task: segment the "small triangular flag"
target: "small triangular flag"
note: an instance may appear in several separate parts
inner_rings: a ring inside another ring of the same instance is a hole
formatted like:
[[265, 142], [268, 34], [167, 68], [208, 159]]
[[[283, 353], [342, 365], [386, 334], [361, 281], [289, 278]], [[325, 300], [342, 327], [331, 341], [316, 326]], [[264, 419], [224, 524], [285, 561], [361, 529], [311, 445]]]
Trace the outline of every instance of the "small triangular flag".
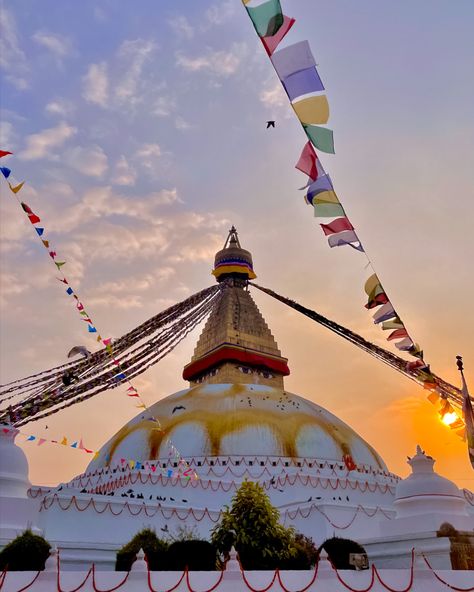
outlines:
[[9, 168], [5, 167], [0, 167], [0, 170], [6, 179], [7, 178], [10, 176], [11, 172], [11, 170]]
[[7, 155], [11, 155], [12, 153], [8, 151], [0, 150], [0, 158], [1, 158]]
[[47, 240], [42, 240], [43, 244], [46, 248], [49, 248], [49, 241]]
[[38, 227], [35, 228], [35, 229], [38, 235], [41, 236], [42, 236], [44, 232], [44, 228]]
[[55, 262], [56, 267], [57, 265], [57, 267], [59, 271], [61, 267], [65, 264], [67, 263], [64, 261], [61, 262]]
[[39, 438], [38, 442], [38, 446], [40, 446], [46, 442], [47, 440], [43, 438]]
[[92, 325], [88, 325], [88, 331], [91, 333], [96, 333], [97, 331], [97, 329]]
[[78, 447], [78, 443], [77, 441], [75, 442], [71, 445], [72, 448], [76, 448]]
[[25, 182], [24, 181], [14, 187], [10, 184], [12, 183], [8, 183], [10, 188], [13, 193], [17, 194], [22, 188]]
[[61, 442], [59, 443], [62, 445], [68, 445], [67, 437], [64, 436]]

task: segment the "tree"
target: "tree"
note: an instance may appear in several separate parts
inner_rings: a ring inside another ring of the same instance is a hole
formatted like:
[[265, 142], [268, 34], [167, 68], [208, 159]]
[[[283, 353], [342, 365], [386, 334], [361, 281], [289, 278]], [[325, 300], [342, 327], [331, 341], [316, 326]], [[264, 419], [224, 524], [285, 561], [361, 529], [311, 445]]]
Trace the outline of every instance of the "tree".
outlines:
[[244, 481], [232, 499], [232, 507], [225, 507], [220, 524], [213, 529], [211, 539], [218, 551], [227, 556], [233, 544], [238, 552], [241, 563], [245, 569], [275, 569], [296, 556], [295, 535], [293, 528], [286, 528], [279, 523], [279, 511], [272, 506], [269, 498], [258, 483]]
[[169, 545], [164, 541], [158, 538], [154, 530], [148, 529], [144, 529], [139, 532], [125, 545], [117, 552], [115, 570], [118, 571], [130, 571], [132, 565], [136, 558], [136, 556], [140, 549], [144, 550], [150, 571], [163, 571], [167, 569], [166, 558], [166, 553]]
[[366, 554], [365, 548], [355, 541], [348, 539], [337, 537], [333, 537], [328, 539], [322, 544], [320, 548], [325, 550], [331, 562], [336, 569], [353, 570], [357, 568], [349, 563], [349, 557], [351, 553], [360, 554]]
[[291, 557], [281, 565], [281, 569], [294, 570], [308, 570], [313, 568], [318, 559], [318, 550], [312, 539], [300, 533], [295, 533], [294, 540], [295, 555]]
[[42, 537], [34, 534], [28, 529], [4, 547], [0, 554], [0, 570], [8, 569], [10, 571], [37, 571], [44, 570], [45, 563], [50, 553], [51, 545]]

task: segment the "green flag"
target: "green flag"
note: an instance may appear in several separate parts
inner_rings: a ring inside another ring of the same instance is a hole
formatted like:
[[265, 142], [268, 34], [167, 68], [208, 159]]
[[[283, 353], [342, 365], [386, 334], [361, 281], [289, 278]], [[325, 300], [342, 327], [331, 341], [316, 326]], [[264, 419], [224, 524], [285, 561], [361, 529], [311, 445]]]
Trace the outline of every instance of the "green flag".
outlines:
[[335, 154], [334, 144], [333, 131], [329, 129], [314, 125], [303, 125], [308, 138], [316, 148], [326, 153]]
[[258, 35], [261, 37], [273, 36], [277, 33], [283, 23], [284, 19], [281, 8], [280, 0], [270, 0], [254, 7], [246, 7], [250, 18], [253, 23]]

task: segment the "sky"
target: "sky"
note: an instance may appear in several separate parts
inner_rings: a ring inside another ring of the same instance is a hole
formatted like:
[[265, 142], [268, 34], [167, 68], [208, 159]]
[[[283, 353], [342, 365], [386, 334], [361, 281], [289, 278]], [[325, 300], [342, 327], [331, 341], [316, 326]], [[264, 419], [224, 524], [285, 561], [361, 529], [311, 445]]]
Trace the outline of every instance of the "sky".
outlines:
[[[1, 146], [15, 154], [1, 160], [25, 186], [19, 195], [43, 220], [49, 240], [68, 267], [63, 269], [103, 336], [117, 337], [172, 304], [213, 283], [211, 272], [214, 253], [223, 246], [230, 224], [236, 224], [243, 247], [251, 250], [259, 282], [385, 346], [384, 336], [365, 309], [366, 258], [349, 247], [330, 249], [300, 190], [306, 179], [294, 167], [306, 139], [240, 0], [140, 0], [132, 4], [117, 0], [43, 0], [40, 7], [30, 0], [3, 0], [1, 7]], [[463, 354], [467, 378], [474, 390], [473, 221], [474, 87], [474, 4], [469, 0], [430, 0], [387, 2], [372, 0], [282, 0], [283, 11], [297, 20], [282, 46], [308, 38], [326, 88], [331, 111], [329, 125], [335, 134], [336, 154], [320, 156], [389, 296], [435, 372], [454, 384], [460, 384], [454, 356]], [[324, 329], [258, 292], [253, 295], [292, 369], [285, 388], [318, 403], [343, 419], [378, 450], [392, 471], [404, 477], [410, 472], [405, 459], [419, 444], [437, 460], [436, 469], [462, 487], [474, 489], [474, 479], [465, 444], [441, 423], [422, 388]], [[0, 372], [2, 384], [63, 363], [73, 344], [96, 348], [56, 278], [55, 268], [4, 181], [0, 185]], [[115, 389], [22, 430], [49, 439], [82, 437], [87, 447], [96, 450], [137, 412], [123, 391]], [[84, 471], [90, 459], [85, 453], [55, 445], [34, 446], [21, 435], [16, 439], [29, 458], [31, 482], [51, 485]], [[186, 387], [180, 372], [191, 356], [199, 330], [135, 383], [148, 404]], [[276, 129], [266, 130], [266, 120], [276, 120]]]

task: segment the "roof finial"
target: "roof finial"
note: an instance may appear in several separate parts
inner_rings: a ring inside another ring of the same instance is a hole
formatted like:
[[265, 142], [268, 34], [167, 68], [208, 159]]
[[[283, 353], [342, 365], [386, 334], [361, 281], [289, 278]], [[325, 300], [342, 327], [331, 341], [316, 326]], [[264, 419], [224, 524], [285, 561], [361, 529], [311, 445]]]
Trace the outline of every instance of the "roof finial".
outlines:
[[242, 248], [239, 241], [236, 228], [232, 225], [224, 245], [223, 249], [216, 253], [214, 269], [212, 272], [218, 282], [231, 278], [244, 282], [256, 278], [253, 268], [252, 256], [250, 252]]
[[228, 248], [233, 247], [241, 248], [240, 243], [238, 237], [238, 233], [234, 225], [233, 224], [230, 230], [224, 246], [224, 249]]

